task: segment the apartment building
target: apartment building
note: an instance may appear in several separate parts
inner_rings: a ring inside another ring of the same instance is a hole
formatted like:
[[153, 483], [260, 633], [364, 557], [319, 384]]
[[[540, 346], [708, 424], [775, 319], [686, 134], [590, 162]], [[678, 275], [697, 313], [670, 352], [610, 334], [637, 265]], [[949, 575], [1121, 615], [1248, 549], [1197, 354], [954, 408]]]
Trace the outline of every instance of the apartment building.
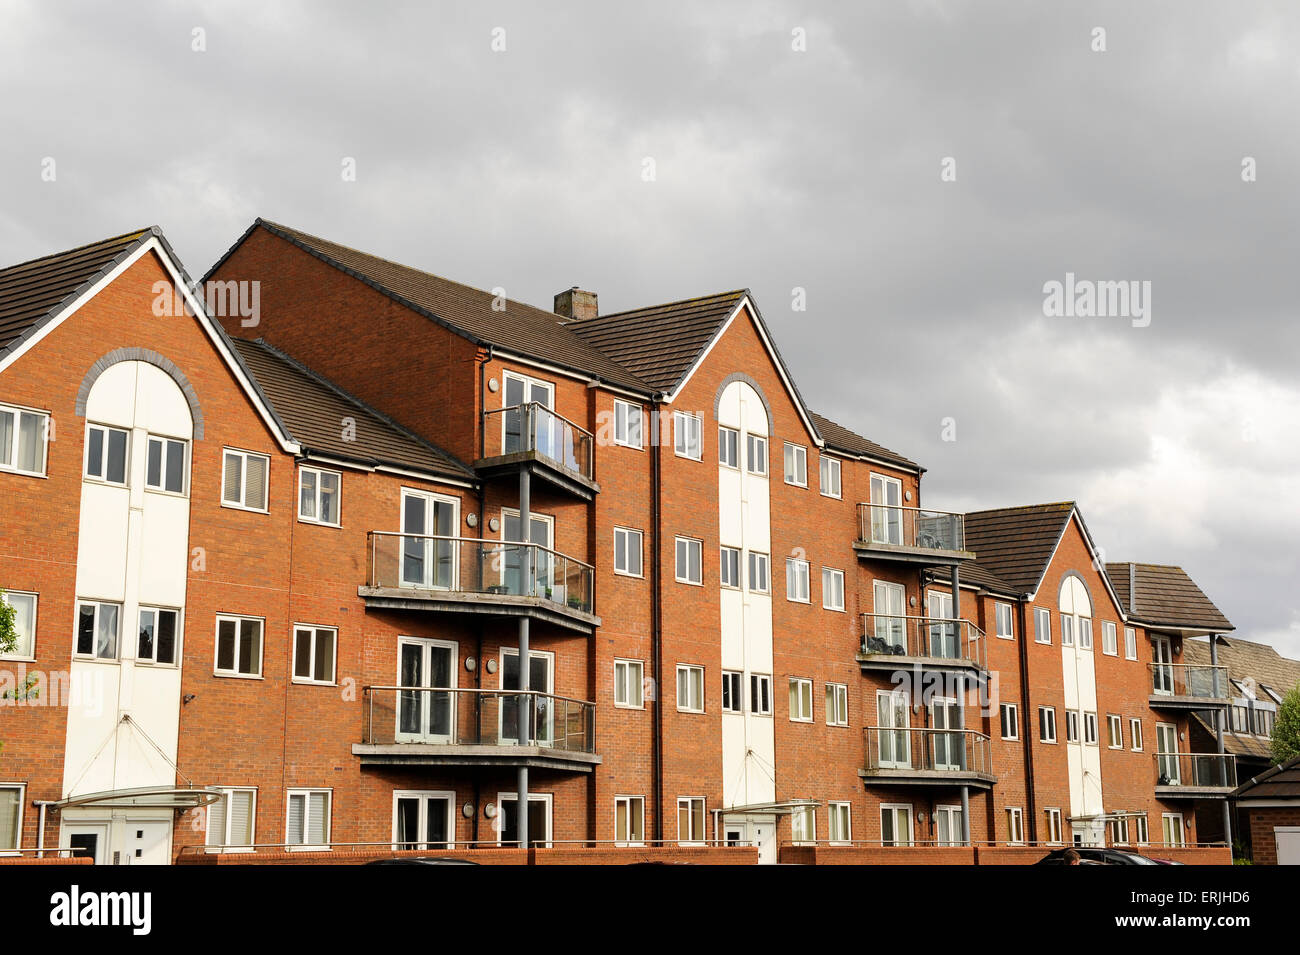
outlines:
[[1074, 503], [956, 514], [922, 508], [921, 465], [809, 410], [748, 290], [601, 316], [595, 294], [571, 287], [546, 311], [258, 219], [209, 272], [198, 296], [160, 230], [143, 230], [0, 271], [0, 584], [19, 621], [0, 739], [0, 850], [71, 846], [107, 863], [164, 862], [184, 852], [386, 843], [402, 847], [751, 842], [772, 862], [783, 844], [1188, 843], [1198, 840], [1191, 806], [1229, 793], [1228, 755], [1189, 753], [1189, 713], [1224, 711], [1229, 697], [1218, 665], [1179, 662], [1184, 637], [1229, 631], [1232, 626], [1178, 569], [1105, 565]]

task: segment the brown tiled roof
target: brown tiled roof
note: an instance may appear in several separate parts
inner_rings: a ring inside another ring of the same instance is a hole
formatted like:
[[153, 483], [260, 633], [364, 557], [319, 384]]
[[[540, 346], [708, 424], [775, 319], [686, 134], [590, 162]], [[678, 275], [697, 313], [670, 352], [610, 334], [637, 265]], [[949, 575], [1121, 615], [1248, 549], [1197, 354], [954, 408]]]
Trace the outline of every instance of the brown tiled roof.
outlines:
[[[966, 513], [965, 518], [965, 548], [976, 553], [977, 559], [973, 563], [1008, 585], [1017, 593], [1032, 593], [1037, 587], [1075, 506], [1072, 501], [1048, 504], [1006, 508]], [[964, 563], [961, 574], [972, 573], [972, 562]]]
[[1233, 630], [1232, 624], [1181, 568], [1174, 566], [1134, 563], [1107, 563], [1107, 575], [1121, 600], [1128, 615], [1141, 622], [1159, 626], [1202, 628], [1221, 632]]
[[480, 344], [486, 344], [549, 362], [570, 370], [595, 377], [613, 384], [649, 394], [653, 389], [627, 369], [566, 328], [560, 315], [506, 298], [502, 310], [493, 309], [493, 294], [258, 218], [234, 247], [208, 273], [213, 274], [250, 232], [260, 227], [360, 280], [393, 299]]
[[155, 227], [134, 231], [4, 268], [0, 272], [0, 356], [18, 346], [114, 268], [143, 242], [160, 233]]
[[1277, 766], [1273, 767], [1256, 777], [1243, 783], [1232, 795], [1236, 798], [1265, 799], [1300, 799], [1300, 755]]
[[877, 458], [890, 463], [896, 464], [908, 470], [922, 470], [919, 465], [897, 453], [881, 446], [829, 419], [810, 410], [809, 414], [828, 447], [851, 454]]
[[[995, 574], [986, 567], [981, 565], [978, 559], [963, 562], [959, 569], [959, 577], [963, 586], [971, 585], [1008, 596], [1018, 596], [1026, 591], [1018, 589]], [[948, 568], [935, 568], [933, 572], [935, 581], [947, 582], [951, 580]]]
[[[281, 421], [305, 452], [317, 452], [370, 466], [387, 465], [463, 480], [473, 480], [473, 472], [451, 456], [418, 438], [328, 381], [262, 341], [235, 340], [234, 344], [244, 364]], [[344, 441], [342, 421], [350, 417], [355, 423], [355, 440]]]
[[566, 321], [565, 326], [591, 345], [621, 364], [640, 379], [660, 391], [668, 392], [676, 387], [708, 346], [748, 292], [741, 289], [675, 302], [600, 316], [592, 319]]

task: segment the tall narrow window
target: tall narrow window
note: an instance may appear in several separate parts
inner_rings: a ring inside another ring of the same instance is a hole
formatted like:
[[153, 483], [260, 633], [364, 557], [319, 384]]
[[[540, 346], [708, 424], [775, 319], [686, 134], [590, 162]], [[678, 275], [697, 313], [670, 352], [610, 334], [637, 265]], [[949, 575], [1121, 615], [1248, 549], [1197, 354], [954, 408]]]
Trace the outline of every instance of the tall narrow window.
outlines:
[[784, 447], [784, 477], [785, 483], [803, 487], [807, 487], [807, 448], [785, 442]]
[[1014, 639], [1012, 605], [999, 602], [995, 604], [997, 636], [1003, 639]]
[[696, 585], [702, 584], [702, 542], [695, 539], [676, 537], [676, 562], [675, 579], [679, 582]]
[[706, 838], [705, 819], [705, 799], [701, 797], [687, 797], [678, 799], [678, 813], [679, 843], [696, 843], [701, 842]]
[[721, 587], [738, 588], [742, 586], [740, 570], [740, 553], [739, 549], [723, 546], [720, 550], [720, 583]]
[[822, 575], [823, 607], [830, 610], [839, 611], [845, 610], [845, 579], [843, 570], [828, 568], [823, 568]]
[[1117, 644], [1117, 624], [1111, 621], [1103, 621], [1103, 653], [1109, 655], [1117, 655], [1118, 651]]
[[769, 716], [772, 714], [771, 691], [771, 676], [764, 674], [751, 674], [750, 705], [752, 714]]
[[722, 671], [722, 711], [728, 713], [740, 713], [742, 708], [742, 673], [735, 671]]
[[186, 466], [188, 443], [184, 441], [150, 435], [147, 441], [146, 489], [178, 494], [183, 494], [185, 490]]
[[767, 438], [758, 435], [746, 434], [746, 468], [749, 473], [762, 476], [767, 475]]
[[701, 420], [698, 416], [682, 412], [674, 412], [673, 420], [674, 428], [675, 453], [680, 456], [695, 460], [701, 460], [702, 456], [701, 433]]
[[1051, 615], [1049, 610], [1045, 608], [1035, 608], [1034, 612], [1035, 628], [1035, 642], [1043, 644], [1052, 644], [1051, 629]]
[[87, 425], [85, 472], [87, 478], [111, 484], [125, 485], [127, 480], [128, 431], [121, 429], [92, 424]]
[[826, 724], [832, 726], [849, 726], [847, 694], [847, 684], [827, 683], [825, 687], [826, 701]]
[[808, 603], [810, 599], [809, 566], [808, 561], [795, 558], [786, 558], [786, 575], [787, 597], [788, 601]]
[[644, 845], [644, 796], [616, 796], [615, 801], [615, 844], [620, 847]]
[[841, 461], [828, 457], [823, 454], [820, 458], [820, 494], [830, 497], [841, 498]]
[[1133, 660], [1137, 660], [1137, 650], [1136, 629], [1132, 627], [1124, 627], [1125, 647], [1125, 655], [1126, 659]]
[[719, 464], [729, 468], [739, 468], [739, 455], [738, 434], [737, 430], [726, 427], [719, 427]]
[[748, 558], [749, 590], [760, 593], [768, 593], [770, 589], [769, 576], [769, 560], [768, 555], [749, 551]]

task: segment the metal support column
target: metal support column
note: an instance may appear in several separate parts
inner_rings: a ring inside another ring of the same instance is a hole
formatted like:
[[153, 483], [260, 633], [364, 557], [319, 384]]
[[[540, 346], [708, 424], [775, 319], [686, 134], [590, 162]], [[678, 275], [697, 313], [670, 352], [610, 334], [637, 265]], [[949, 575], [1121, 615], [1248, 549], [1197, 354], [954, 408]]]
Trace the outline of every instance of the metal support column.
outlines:
[[[527, 693], [529, 689], [530, 661], [529, 657], [530, 619], [526, 616], [520, 618], [518, 648], [519, 674], [518, 741], [521, 746], [529, 744], [533, 708]], [[529, 823], [528, 803], [529, 771], [527, 765], [521, 765], [517, 772], [517, 790], [516, 809], [518, 840], [521, 848], [529, 848]], [[519, 536], [523, 542], [531, 542], [530, 486], [531, 474], [525, 467], [520, 473], [519, 488]], [[522, 588], [526, 594], [531, 586], [532, 572], [532, 548], [524, 545], [521, 549], [520, 571]]]
[[[1217, 751], [1220, 756], [1220, 768], [1221, 778], [1226, 786], [1226, 765], [1224, 741], [1224, 725], [1226, 718], [1226, 711], [1224, 707], [1216, 707], [1214, 717]], [[1226, 797], [1223, 801], [1224, 842], [1230, 847], [1232, 846], [1231, 799]], [[1217, 650], [1219, 639], [1219, 634], [1210, 634], [1210, 649], [1211, 665], [1216, 668], [1218, 664]], [[1220, 691], [1219, 680], [1219, 670], [1213, 669], [1215, 691]]]
[[961, 793], [962, 824], [963, 840], [964, 844], [969, 846], [971, 843], [971, 838], [969, 794], [969, 786], [961, 786]]

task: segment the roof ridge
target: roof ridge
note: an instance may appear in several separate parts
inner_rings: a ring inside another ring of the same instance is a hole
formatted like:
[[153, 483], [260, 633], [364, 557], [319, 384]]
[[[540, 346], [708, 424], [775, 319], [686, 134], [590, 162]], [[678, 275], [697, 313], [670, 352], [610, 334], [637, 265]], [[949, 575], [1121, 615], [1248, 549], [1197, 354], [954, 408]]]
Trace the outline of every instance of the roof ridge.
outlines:
[[7, 265], [0, 266], [1, 273], [54, 258], [68, 255], [97, 246], [125, 240], [134, 241], [146, 235], [151, 234], [161, 236], [161, 229], [156, 225], [151, 225], [142, 229], [132, 230], [69, 248], [56, 251], [40, 256]]
[[597, 316], [591, 319], [573, 319], [563, 322], [564, 325], [580, 323], [586, 325], [608, 319], [621, 318], [640, 312], [673, 309], [707, 301], [749, 294], [749, 288], [739, 288], [655, 304], [647, 305]]
[[967, 516], [975, 514], [985, 514], [1015, 511], [1024, 511], [1039, 508], [1054, 508], [1077, 507], [1077, 501], [1058, 501], [1046, 503], [1000, 507], [966, 512]]

